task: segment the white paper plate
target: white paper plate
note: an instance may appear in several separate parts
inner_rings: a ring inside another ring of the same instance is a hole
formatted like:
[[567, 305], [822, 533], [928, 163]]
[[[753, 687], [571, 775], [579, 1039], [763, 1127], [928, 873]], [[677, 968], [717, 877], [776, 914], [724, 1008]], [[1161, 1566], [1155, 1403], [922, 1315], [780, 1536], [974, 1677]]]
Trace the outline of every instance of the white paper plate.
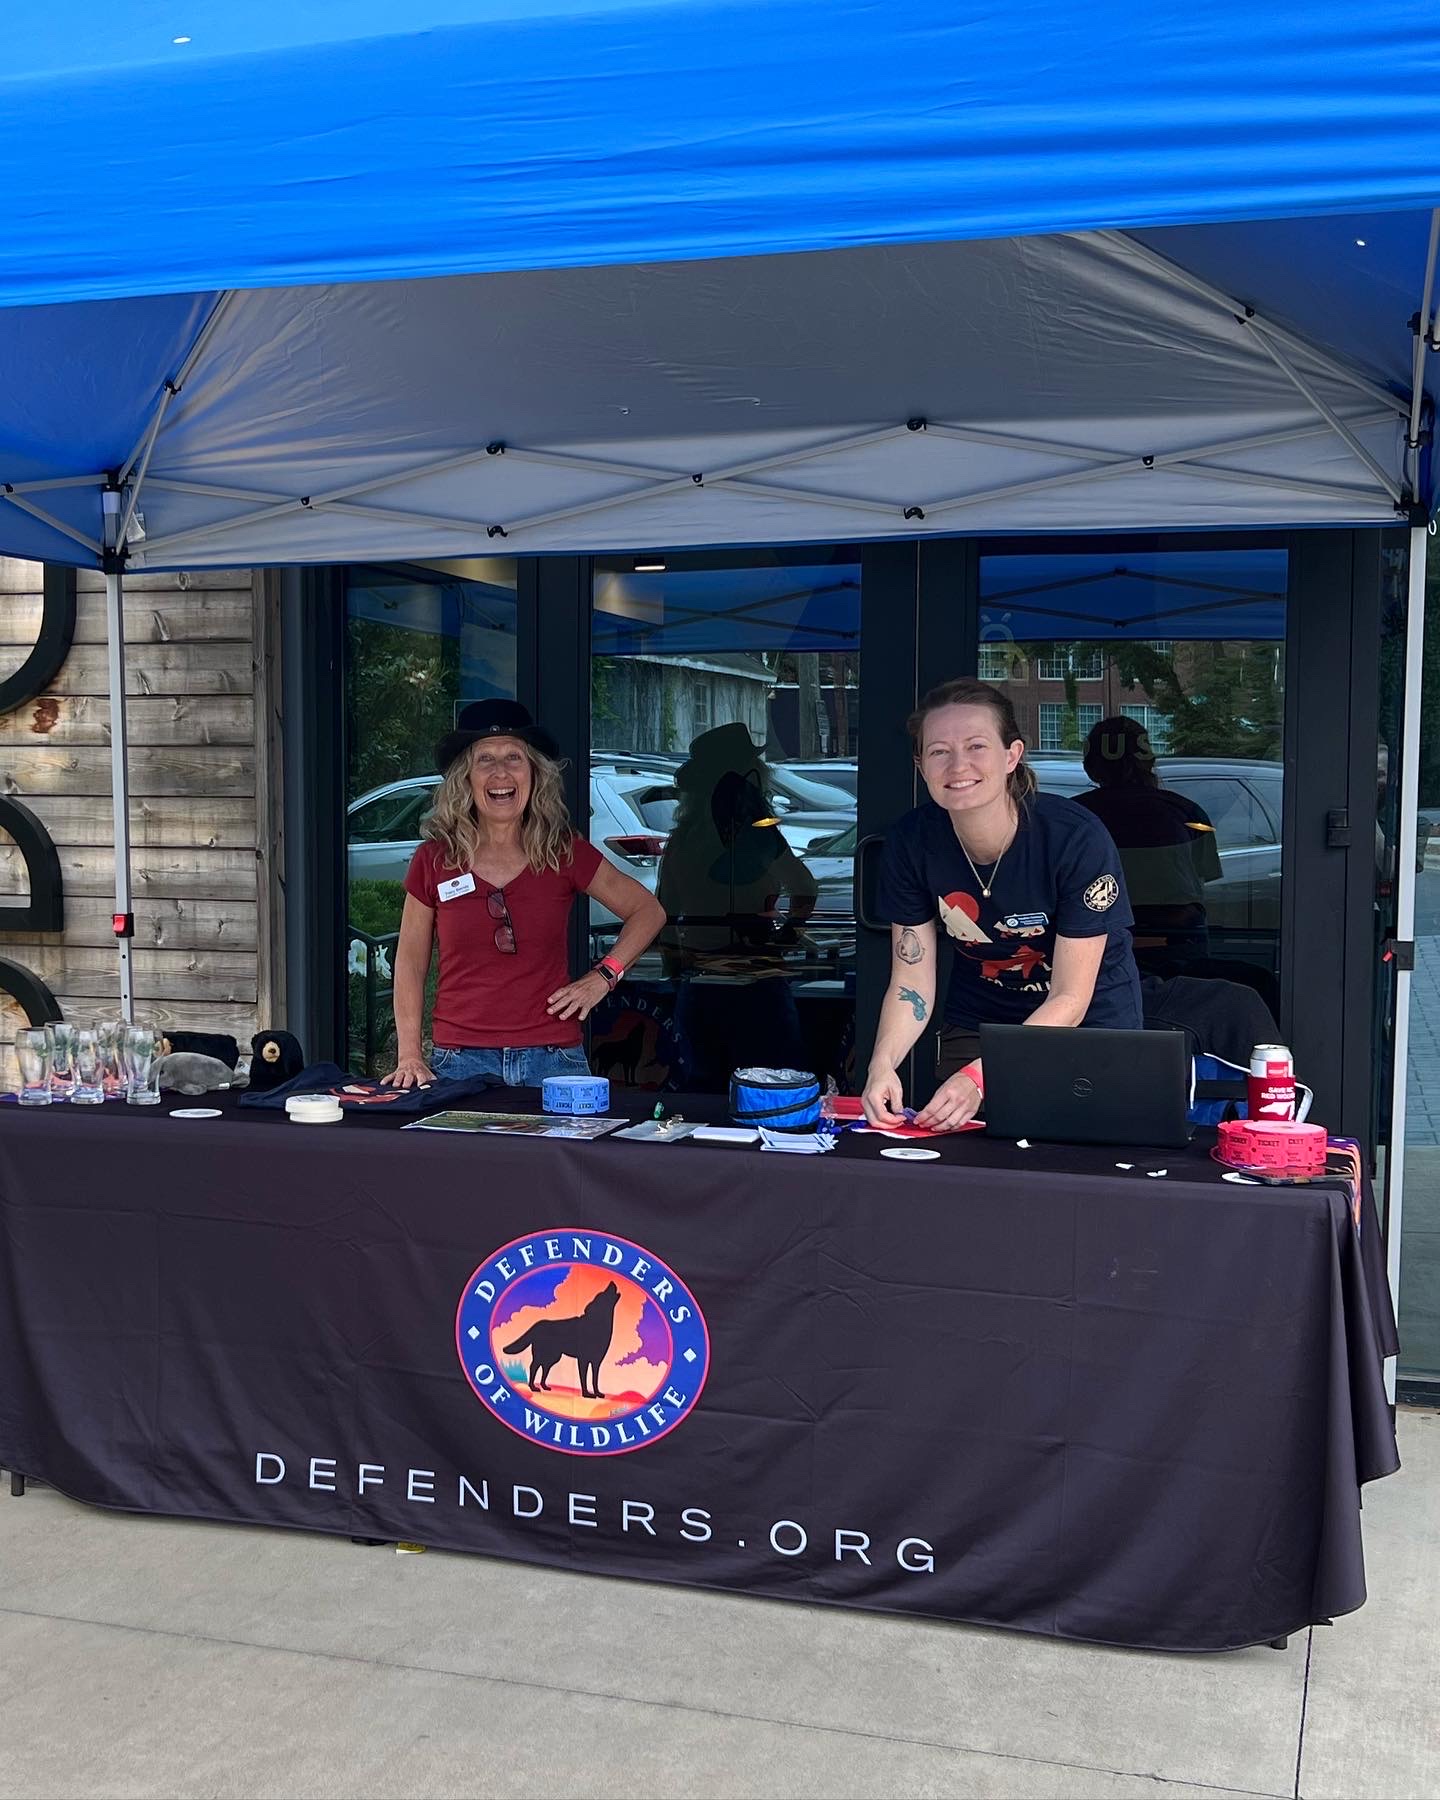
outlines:
[[898, 1160], [938, 1160], [940, 1155], [938, 1150], [913, 1146], [892, 1146], [883, 1148], [880, 1153], [882, 1157]]
[[218, 1118], [223, 1116], [222, 1109], [198, 1107], [174, 1109], [168, 1115], [173, 1118], [190, 1120]]

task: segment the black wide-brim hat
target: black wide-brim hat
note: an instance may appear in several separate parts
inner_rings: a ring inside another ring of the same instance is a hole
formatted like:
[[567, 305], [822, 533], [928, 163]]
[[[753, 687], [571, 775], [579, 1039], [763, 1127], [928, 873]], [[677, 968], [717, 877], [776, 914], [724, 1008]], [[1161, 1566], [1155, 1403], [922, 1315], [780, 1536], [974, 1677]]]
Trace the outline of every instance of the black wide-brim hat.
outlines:
[[536, 724], [527, 708], [519, 702], [506, 699], [488, 699], [468, 704], [460, 712], [454, 729], [439, 741], [436, 748], [436, 766], [441, 775], [446, 773], [453, 762], [476, 741], [491, 737], [514, 737], [526, 743], [548, 758], [558, 759], [560, 752], [558, 743], [548, 731]]

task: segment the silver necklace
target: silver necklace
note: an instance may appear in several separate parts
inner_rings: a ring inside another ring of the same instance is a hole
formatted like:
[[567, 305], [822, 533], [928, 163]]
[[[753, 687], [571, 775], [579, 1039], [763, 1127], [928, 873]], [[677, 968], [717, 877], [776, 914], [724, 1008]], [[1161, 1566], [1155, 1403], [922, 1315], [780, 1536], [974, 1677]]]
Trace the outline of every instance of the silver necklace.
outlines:
[[991, 868], [989, 882], [983, 880], [977, 867], [967, 848], [961, 839], [961, 847], [983, 896], [988, 899], [1004, 856], [1013, 842], [1018, 828], [1018, 819], [1016, 825]]

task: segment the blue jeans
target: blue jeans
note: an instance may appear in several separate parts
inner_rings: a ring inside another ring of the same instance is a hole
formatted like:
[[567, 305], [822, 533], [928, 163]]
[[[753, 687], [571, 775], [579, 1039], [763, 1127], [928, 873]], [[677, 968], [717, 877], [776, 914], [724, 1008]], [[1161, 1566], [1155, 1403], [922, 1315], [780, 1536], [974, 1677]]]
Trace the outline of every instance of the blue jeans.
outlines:
[[506, 1087], [539, 1088], [545, 1078], [551, 1076], [585, 1076], [591, 1072], [582, 1047], [535, 1046], [530, 1047], [434, 1049], [430, 1059], [430, 1067], [439, 1079], [461, 1079], [482, 1075], [495, 1076]]

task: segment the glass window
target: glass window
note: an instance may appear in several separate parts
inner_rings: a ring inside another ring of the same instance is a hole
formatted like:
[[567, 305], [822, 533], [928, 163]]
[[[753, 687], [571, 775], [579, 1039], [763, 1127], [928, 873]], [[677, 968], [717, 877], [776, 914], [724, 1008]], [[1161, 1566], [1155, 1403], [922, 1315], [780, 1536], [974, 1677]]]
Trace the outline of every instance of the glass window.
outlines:
[[[1169, 722], [1157, 706], [1128, 703], [1120, 708], [1122, 715], [1136, 720], [1144, 727], [1153, 749], [1159, 754], [1169, 748]], [[1169, 654], [1169, 645], [1164, 647], [1164, 653]], [[1157, 650], [1159, 646], [1151, 645], [1151, 650]]]
[[978, 675], [980, 679], [993, 683], [1003, 682], [1023, 674], [1023, 661], [1014, 645], [998, 643], [981, 643], [978, 654]]
[[[854, 550], [823, 548], [595, 560], [592, 628], [590, 837], [609, 861], [659, 895], [671, 917], [662, 938], [591, 1020], [591, 1066], [625, 1085], [722, 1092], [737, 1065], [781, 1062], [845, 1077], [853, 1014], [855, 930], [852, 904], [859, 716], [859, 563]], [[592, 900], [589, 925], [596, 956], [614, 942], [619, 921]]]
[[[1118, 841], [1137, 915], [1136, 948], [1142, 968], [1208, 974], [1251, 984], [1275, 1013], [1279, 1006], [1283, 686], [1287, 561], [1284, 548], [1257, 548], [983, 555], [980, 564], [980, 641], [986, 647], [1004, 635], [1013, 660], [1003, 686], [1013, 702], [1042, 791], [1087, 797]], [[1156, 757], [1155, 778], [1196, 801], [1216, 826], [1215, 837], [1191, 855], [1156, 855], [1160, 813], [1146, 820], [1146, 782], [1097, 789], [1082, 765], [1086, 739], [1096, 723], [1119, 716], [1142, 723]]]
[[1070, 707], [1060, 702], [1041, 702], [1039, 706], [1039, 728], [1038, 747], [1043, 751], [1080, 750], [1089, 731], [1101, 721], [1102, 709], [1096, 704], [1086, 704]]
[[354, 567], [346, 571], [348, 795], [347, 825], [348, 931], [347, 964], [350, 1066], [358, 1072], [379, 1073], [393, 1066], [395, 1047], [392, 1000], [393, 956], [403, 905], [403, 880], [435, 792], [434, 748], [465, 703], [485, 697], [514, 697], [516, 673], [516, 564], [513, 558], [478, 559], [428, 564]]
[[1103, 678], [1103, 659], [1102, 652], [1085, 647], [1051, 646], [1037, 656], [1037, 666], [1040, 679], [1050, 681], [1097, 681]]

